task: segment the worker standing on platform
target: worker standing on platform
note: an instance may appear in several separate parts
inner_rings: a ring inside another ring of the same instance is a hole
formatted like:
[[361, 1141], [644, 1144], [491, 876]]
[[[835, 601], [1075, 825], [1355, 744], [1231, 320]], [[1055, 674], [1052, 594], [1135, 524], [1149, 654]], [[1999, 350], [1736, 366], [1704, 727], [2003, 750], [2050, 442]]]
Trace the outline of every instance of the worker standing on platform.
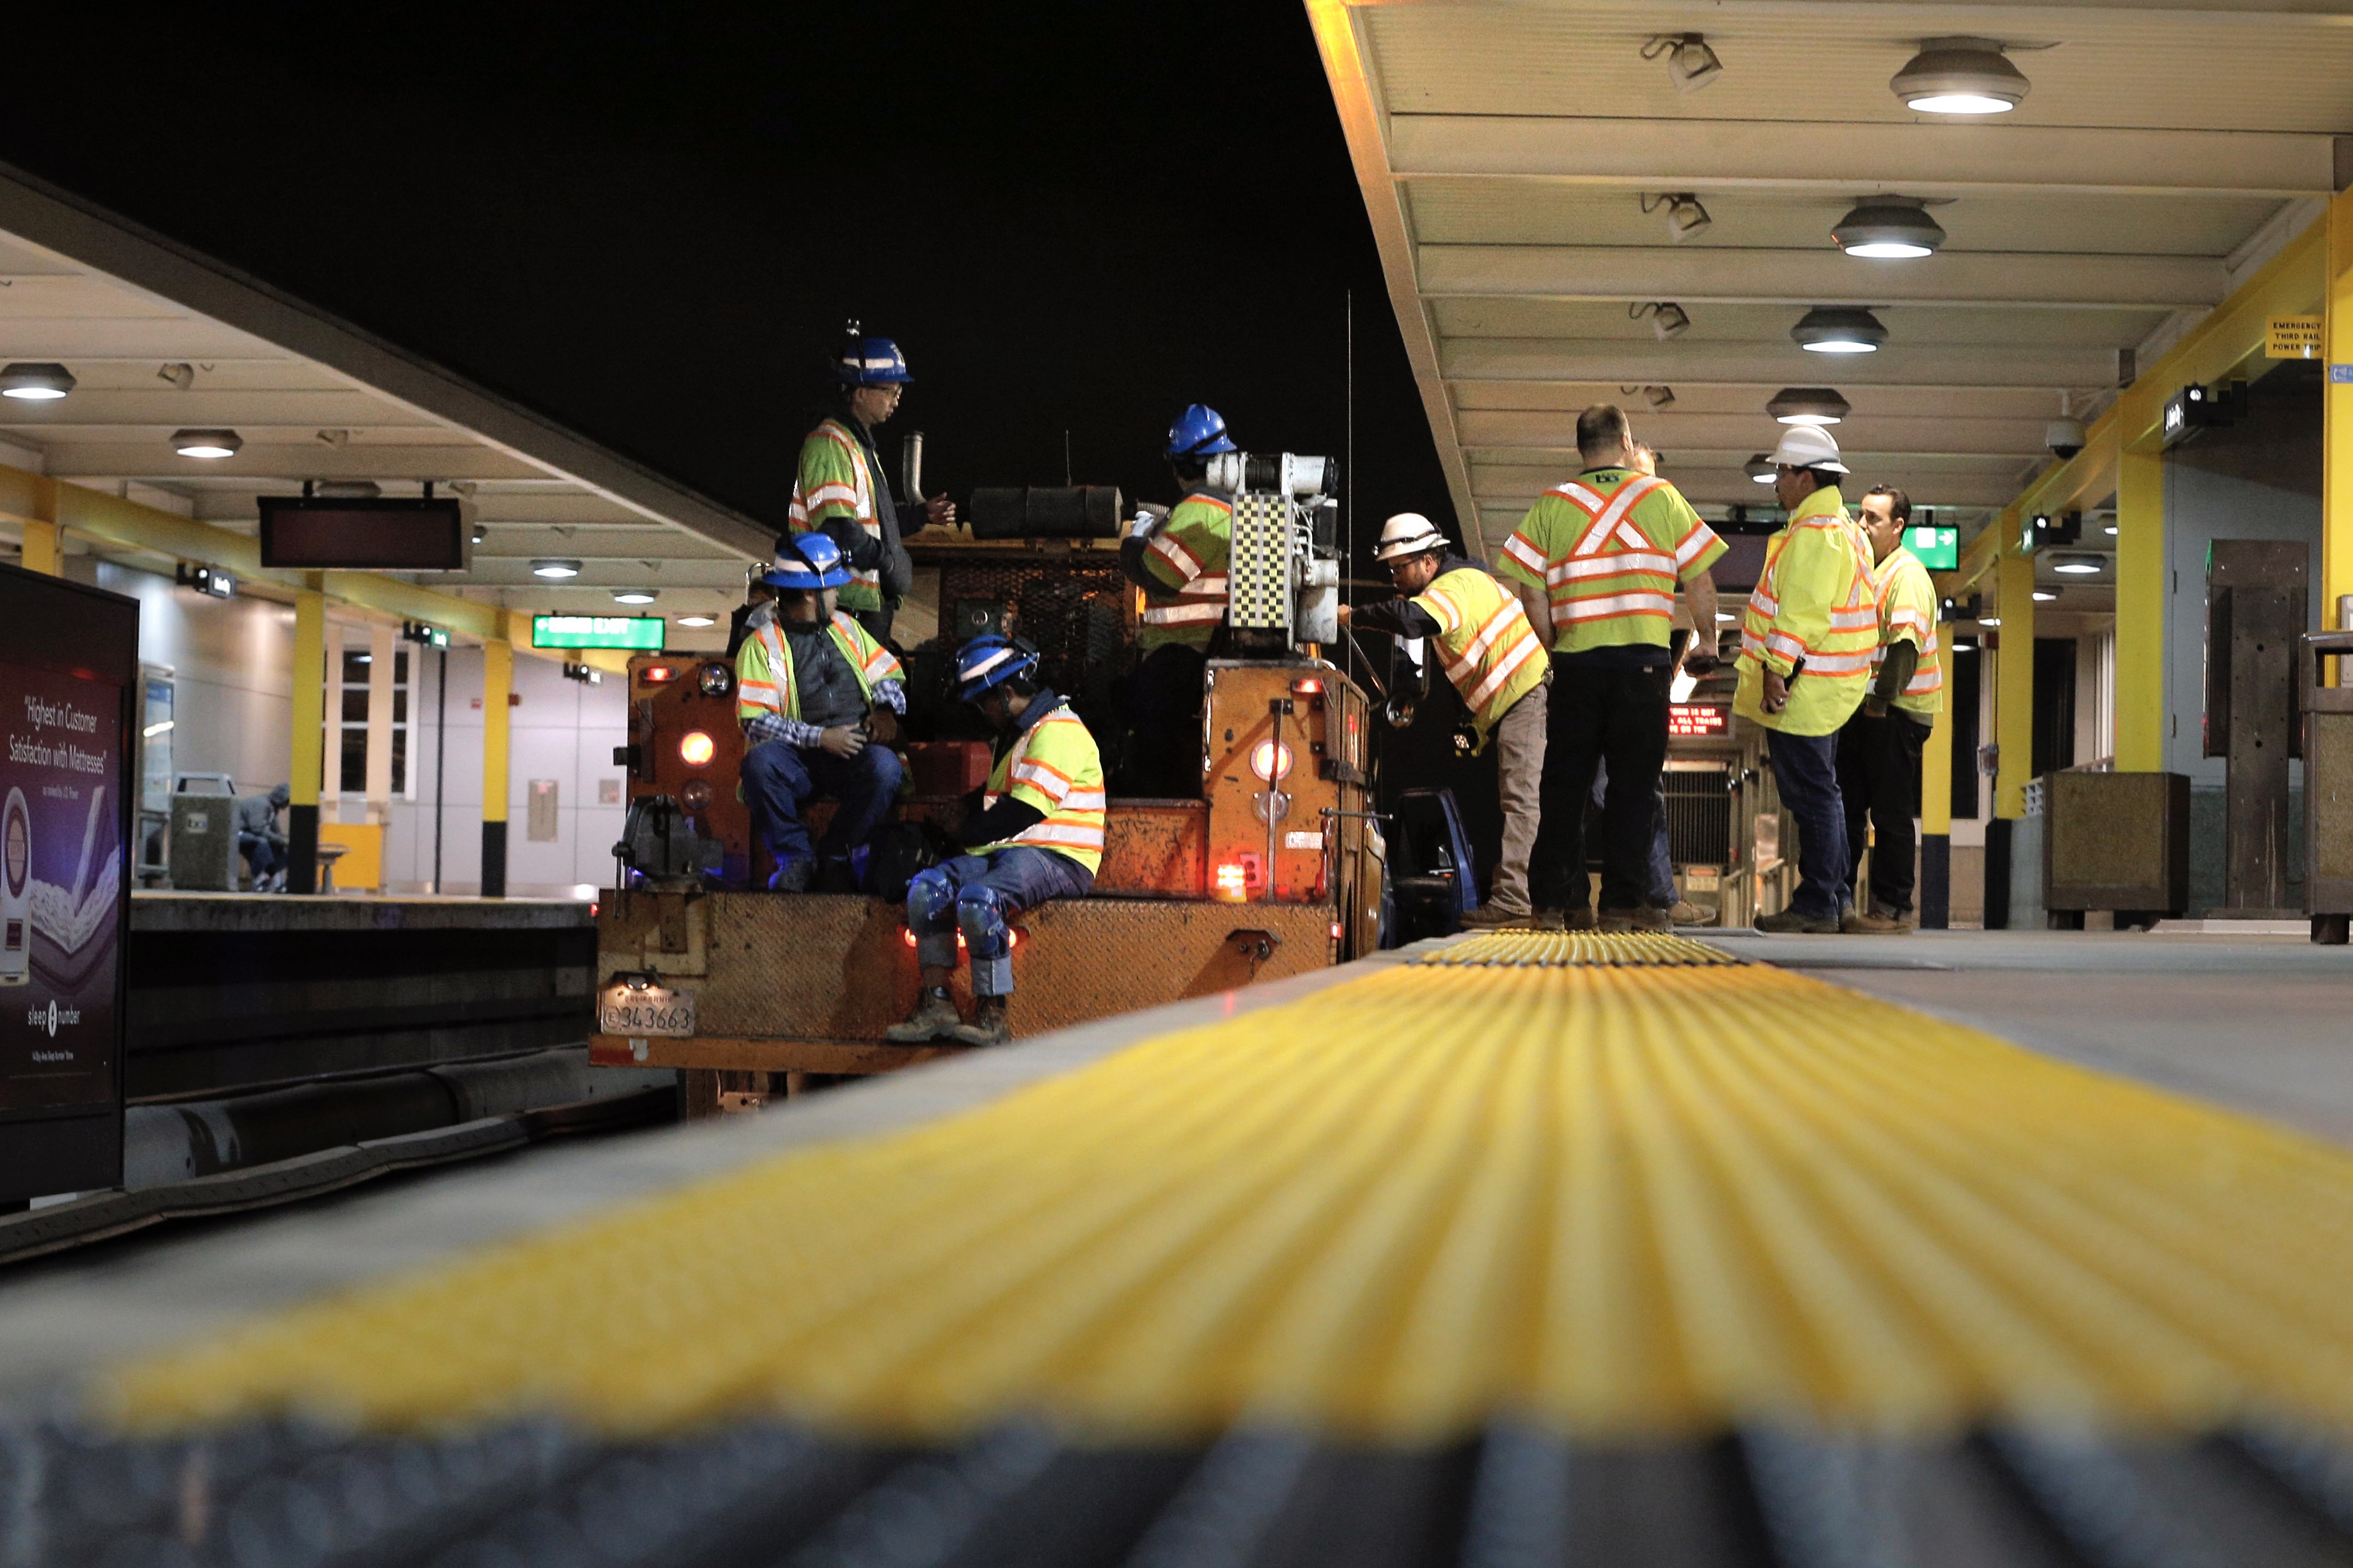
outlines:
[[[905, 1045], [948, 1038], [970, 1046], [999, 1045], [1011, 1039], [1007, 1001], [1013, 993], [1011, 916], [1051, 899], [1086, 897], [1100, 866], [1105, 838], [1105, 784], [1096, 741], [1062, 698], [1037, 682], [1038, 651], [1026, 643], [987, 634], [968, 641], [957, 653], [957, 694], [998, 730], [995, 762], [980, 810], [964, 823], [956, 837], [970, 852], [917, 874], [907, 889], [907, 927], [916, 939], [922, 989], [909, 1019], [886, 1030], [886, 1038]], [[970, 1022], [961, 1018], [950, 993], [959, 929], [969, 954], [976, 1010]]]
[[1767, 540], [1766, 563], [1745, 616], [1734, 712], [1765, 727], [1778, 793], [1798, 827], [1799, 882], [1786, 910], [1757, 920], [1760, 931], [1837, 933], [1844, 917], [1852, 867], [1836, 764], [1837, 733], [1862, 702], [1878, 644], [1878, 613], [1873, 599], [1868, 545], [1845, 513], [1838, 479], [1848, 472], [1832, 437], [1816, 426], [1789, 426], [1773, 455], [1777, 497], [1788, 514], [1787, 525]]
[[1232, 497], [1208, 485], [1208, 459], [1237, 449], [1219, 414], [1198, 403], [1180, 413], [1170, 430], [1165, 455], [1184, 494], [1163, 517], [1140, 517], [1122, 542], [1121, 563], [1124, 574], [1145, 591], [1136, 644], [1138, 662], [1121, 685], [1120, 700], [1130, 728], [1126, 754], [1126, 792], [1141, 795], [1190, 797], [1201, 794], [1198, 730], [1207, 660], [1227, 617]]
[[[1919, 811], [1921, 752], [1943, 704], [1943, 681], [1936, 631], [1939, 600], [1926, 568], [1902, 542], [1912, 508], [1904, 490], [1878, 486], [1861, 498], [1858, 522], [1873, 554], [1879, 647], [1870, 689], [1860, 708], [1838, 733], [1837, 768], [1844, 811], [1856, 909], [1841, 926], [1850, 934], [1901, 934], [1912, 931], [1915, 844], [1914, 822]], [[1859, 896], [1866, 843], [1870, 846], [1869, 904]]]
[[1539, 828], [1540, 795], [1546, 742], [1546, 688], [1553, 678], [1541, 642], [1521, 603], [1481, 564], [1453, 552], [1443, 534], [1419, 513], [1400, 513], [1387, 521], [1375, 553], [1406, 597], [1339, 611], [1341, 625], [1401, 637], [1435, 639], [1441, 663], [1472, 717], [1477, 752], [1496, 741], [1504, 826], [1501, 850], [1487, 900], [1461, 920], [1467, 927], [1525, 925], [1532, 915], [1527, 868]]
[[[903, 771], [889, 744], [906, 705], [900, 664], [858, 621], [838, 608], [838, 592], [852, 579], [836, 544], [824, 533], [807, 533], [781, 540], [774, 567], [765, 579], [777, 598], [753, 607], [737, 657], [738, 714], [747, 740], [740, 777], [754, 828], [777, 863], [767, 885], [772, 891], [848, 890], [855, 885], [849, 857], [866, 843], [894, 801]], [[801, 817], [801, 804], [818, 793], [834, 796], [838, 808], [822, 842], [814, 844]]]
[[840, 592], [839, 602], [878, 642], [888, 638], [896, 608], [913, 583], [913, 564], [902, 542], [902, 533], [955, 521], [955, 507], [944, 496], [894, 503], [887, 474], [876, 447], [873, 430], [894, 414], [910, 376], [904, 356], [890, 338], [860, 335], [854, 322], [835, 364], [839, 406], [807, 437], [801, 448], [788, 520], [792, 533], [824, 532], [840, 549], [853, 574]]
[[[1540, 496], [1504, 549], [1497, 574], [1545, 595], [1555, 682], [1547, 700], [1548, 736], [1541, 796], [1541, 825], [1530, 870], [1532, 897], [1540, 913], [1559, 909], [1567, 930], [1594, 926], [1582, 809], [1597, 768], [1606, 761], [1609, 776], [1602, 822], [1604, 871], [1599, 920], [1604, 930], [1669, 929], [1671, 917], [1648, 899], [1659, 774], [1665, 760], [1672, 654], [1669, 637], [1679, 582], [1696, 622], [1712, 625], [1716, 598], [1710, 569], [1726, 548], [1670, 482], [1641, 473], [1626, 415], [1615, 405], [1595, 405], [1579, 415], [1577, 426], [1583, 472]], [[1704, 673], [1715, 662], [1701, 650], [1684, 661], [1693, 673]]]

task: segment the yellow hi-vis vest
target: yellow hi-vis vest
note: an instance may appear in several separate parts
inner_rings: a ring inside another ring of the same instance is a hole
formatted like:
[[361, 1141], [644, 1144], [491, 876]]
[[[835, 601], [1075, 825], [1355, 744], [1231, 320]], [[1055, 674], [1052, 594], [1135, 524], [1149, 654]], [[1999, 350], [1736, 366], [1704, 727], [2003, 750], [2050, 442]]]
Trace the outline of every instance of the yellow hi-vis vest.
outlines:
[[1044, 818], [1005, 842], [975, 847], [975, 855], [1016, 845], [1055, 851], [1080, 863], [1092, 874], [1100, 868], [1105, 839], [1105, 783], [1097, 744], [1083, 722], [1063, 703], [1028, 728], [995, 767], [983, 797], [985, 809], [1007, 794], [1045, 813]]
[[1472, 713], [1479, 750], [1483, 749], [1496, 722], [1543, 679], [1548, 667], [1534, 628], [1519, 601], [1486, 571], [1464, 566], [1441, 574], [1411, 601], [1439, 622], [1438, 650], [1444, 670]]
[[[738, 722], [746, 721], [765, 711], [797, 721], [801, 716], [790, 647], [773, 619], [744, 641], [737, 658]], [[896, 658], [849, 615], [836, 611], [829, 628], [836, 644], [849, 663], [862, 693], [870, 694], [877, 680], [902, 679], [902, 668]]]
[[[855, 435], [839, 420], [828, 418], [807, 436], [801, 449], [788, 514], [789, 532], [797, 534], [814, 531], [835, 516], [849, 516], [877, 541], [883, 538], [864, 448]], [[851, 610], [878, 610], [882, 607], [879, 568], [852, 572], [852, 581], [840, 588], [839, 602]]]
[[1677, 584], [1712, 566], [1726, 548], [1667, 480], [1604, 468], [1556, 487], [1539, 498], [1506, 544], [1497, 564], [1499, 573], [1545, 588], [1555, 629], [1554, 652], [1573, 654], [1608, 647], [1669, 646]]
[[1941, 711], [1944, 682], [1937, 631], [1939, 601], [1926, 567], [1900, 543], [1874, 571], [1881, 647], [1874, 657], [1872, 679], [1875, 681], [1887, 647], [1908, 639], [1920, 649], [1915, 670], [1902, 692], [1893, 700], [1893, 706], [1929, 719]]
[[1146, 591], [1136, 643], [1143, 653], [1174, 642], [1206, 648], [1228, 611], [1232, 508], [1229, 500], [1214, 492], [1198, 491], [1180, 500], [1144, 552], [1145, 568], [1164, 588]]
[[[1785, 528], [1768, 540], [1764, 571], [1750, 597], [1743, 629], [1735, 711], [1766, 727], [1801, 737], [1829, 734], [1841, 727], [1863, 700], [1878, 647], [1879, 624], [1868, 542], [1847, 517], [1837, 488], [1819, 489], [1800, 503]], [[1788, 679], [1802, 659], [1803, 670], [1788, 682], [1788, 702], [1778, 715], [1763, 710], [1763, 673], [1769, 668]]]

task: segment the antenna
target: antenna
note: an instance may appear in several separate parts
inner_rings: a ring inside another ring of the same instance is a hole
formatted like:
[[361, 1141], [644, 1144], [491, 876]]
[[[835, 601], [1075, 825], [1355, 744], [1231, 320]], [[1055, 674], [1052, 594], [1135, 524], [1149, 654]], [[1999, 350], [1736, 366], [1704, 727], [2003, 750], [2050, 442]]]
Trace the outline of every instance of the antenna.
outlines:
[[[1354, 551], [1353, 499], [1358, 478], [1354, 455], [1353, 288], [1344, 292], [1345, 390], [1345, 419], [1342, 497], [1344, 540], [1343, 600], [1353, 610], [1356, 564]], [[1345, 640], [1347, 662], [1353, 676], [1356, 649], [1353, 637]]]
[[1063, 432], [1063, 439], [1065, 464], [1065, 489], [1073, 486], [1072, 472], [1071, 430], [1066, 426]]

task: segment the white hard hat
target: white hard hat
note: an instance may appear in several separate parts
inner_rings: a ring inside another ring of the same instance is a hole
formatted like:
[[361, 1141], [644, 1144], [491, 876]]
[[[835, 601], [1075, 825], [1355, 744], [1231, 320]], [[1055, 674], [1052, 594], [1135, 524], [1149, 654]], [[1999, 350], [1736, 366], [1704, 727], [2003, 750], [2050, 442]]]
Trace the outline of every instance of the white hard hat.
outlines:
[[1768, 459], [1776, 466], [1847, 473], [1851, 471], [1840, 459], [1840, 450], [1834, 438], [1823, 428], [1814, 426], [1786, 426], [1778, 445]]
[[1377, 561], [1387, 562], [1443, 547], [1447, 542], [1444, 535], [1422, 514], [1408, 512], [1393, 515], [1385, 524], [1374, 556]]

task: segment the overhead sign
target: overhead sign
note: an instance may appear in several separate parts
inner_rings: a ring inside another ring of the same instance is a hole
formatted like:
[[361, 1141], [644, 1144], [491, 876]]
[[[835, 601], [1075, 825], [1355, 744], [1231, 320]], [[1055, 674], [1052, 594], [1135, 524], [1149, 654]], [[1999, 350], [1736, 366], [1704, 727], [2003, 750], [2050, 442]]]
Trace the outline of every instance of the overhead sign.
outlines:
[[2316, 359], [2322, 357], [2324, 317], [2318, 315], [2274, 316], [2268, 320], [2265, 356], [2271, 359]]
[[1708, 704], [1674, 704], [1670, 707], [1669, 736], [1673, 737], [1704, 737], [1724, 735], [1727, 728], [1727, 710], [1722, 706]]
[[1930, 570], [1956, 570], [1958, 563], [1957, 527], [1915, 526], [1905, 530], [1904, 542], [1908, 551]]
[[258, 498], [261, 562], [265, 567], [299, 570], [384, 570], [463, 571], [470, 564], [470, 537], [459, 500], [451, 499], [263, 497]]
[[665, 647], [666, 616], [599, 616], [571, 615], [539, 615], [533, 616], [533, 647], [544, 649], [615, 649], [659, 652]]

